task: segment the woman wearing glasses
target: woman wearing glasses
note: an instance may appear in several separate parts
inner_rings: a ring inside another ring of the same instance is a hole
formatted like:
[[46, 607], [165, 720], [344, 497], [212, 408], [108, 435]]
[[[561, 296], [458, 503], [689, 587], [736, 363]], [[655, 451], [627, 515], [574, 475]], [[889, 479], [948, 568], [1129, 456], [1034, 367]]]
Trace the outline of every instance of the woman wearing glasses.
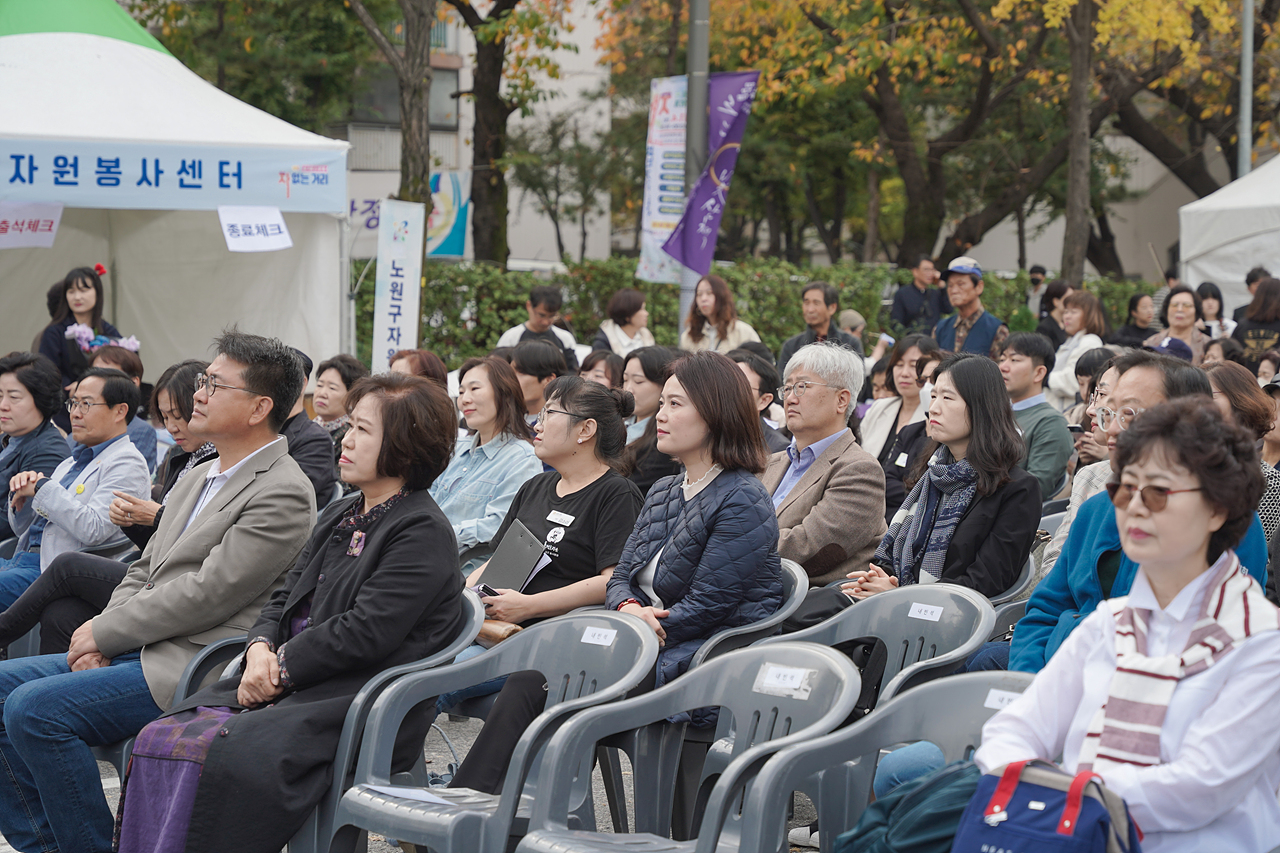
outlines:
[[1267, 602], [1259, 585], [1244, 572], [1234, 550], [1248, 529], [1264, 485], [1252, 434], [1226, 419], [1201, 397], [1163, 403], [1148, 410], [1118, 436], [1116, 464], [1118, 479], [1109, 485], [1124, 555], [1140, 565], [1128, 595], [1103, 601], [1081, 620], [1024, 694], [986, 724], [975, 760], [986, 773], [1015, 760], [1062, 758], [1068, 773], [1090, 770], [1104, 775], [1108, 787], [1125, 798], [1135, 821], [1143, 828], [1145, 851], [1268, 850], [1280, 843], [1280, 728], [1267, 724], [1280, 698], [1280, 611]]

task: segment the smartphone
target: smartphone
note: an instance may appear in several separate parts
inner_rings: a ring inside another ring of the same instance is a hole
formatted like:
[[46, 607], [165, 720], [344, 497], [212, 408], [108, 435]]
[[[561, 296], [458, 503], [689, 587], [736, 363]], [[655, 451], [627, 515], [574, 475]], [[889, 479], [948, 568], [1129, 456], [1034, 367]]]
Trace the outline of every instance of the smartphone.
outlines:
[[880, 341], [884, 342], [887, 346], [891, 346], [895, 344], [895, 339], [887, 333], [881, 333], [879, 339]]
[[1082, 434], [1086, 432], [1085, 428], [1079, 424], [1068, 424], [1067, 428], [1071, 433], [1076, 434]]
[[498, 591], [486, 584], [482, 582], [473, 588], [482, 596], [490, 597], [499, 595]]

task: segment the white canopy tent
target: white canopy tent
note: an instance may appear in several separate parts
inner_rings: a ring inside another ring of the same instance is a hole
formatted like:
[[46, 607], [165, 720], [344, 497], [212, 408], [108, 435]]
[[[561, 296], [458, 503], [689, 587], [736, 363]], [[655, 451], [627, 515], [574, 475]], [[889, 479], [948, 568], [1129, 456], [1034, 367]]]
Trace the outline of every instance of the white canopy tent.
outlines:
[[[210, 340], [221, 328], [236, 322], [242, 330], [277, 336], [319, 360], [355, 346], [347, 331], [343, 242], [346, 213], [346, 143], [306, 132], [231, 97], [189, 71], [111, 0], [0, 0], [0, 202], [59, 202], [66, 205], [53, 247], [0, 249], [0, 352], [26, 348], [48, 321], [44, 293], [73, 267], [107, 265], [105, 315], [125, 334], [138, 337], [149, 379], [182, 358], [207, 357]], [[293, 243], [290, 249], [264, 253], [232, 253], [226, 247], [217, 212], [218, 205], [270, 205], [281, 209]]]
[[1193, 287], [1205, 281], [1215, 282], [1221, 289], [1224, 297], [1224, 314], [1229, 317], [1234, 308], [1251, 301], [1243, 280], [1248, 270], [1259, 264], [1280, 275], [1280, 158], [1275, 158], [1208, 196], [1183, 206], [1179, 209], [1180, 231], [1181, 280]]

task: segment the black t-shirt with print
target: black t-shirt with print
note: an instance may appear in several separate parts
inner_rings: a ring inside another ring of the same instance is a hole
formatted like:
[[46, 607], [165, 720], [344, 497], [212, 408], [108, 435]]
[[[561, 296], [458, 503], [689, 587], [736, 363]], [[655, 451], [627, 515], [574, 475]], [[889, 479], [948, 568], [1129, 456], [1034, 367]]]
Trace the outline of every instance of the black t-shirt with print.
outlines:
[[516, 495], [494, 541], [500, 542], [513, 519], [519, 519], [535, 537], [542, 541], [551, 562], [533, 576], [523, 591], [532, 594], [561, 588], [597, 575], [603, 570], [617, 564], [640, 511], [643, 499], [634, 483], [611, 470], [590, 484], [562, 498], [555, 493], [561, 477], [557, 472], [542, 473], [525, 482]]

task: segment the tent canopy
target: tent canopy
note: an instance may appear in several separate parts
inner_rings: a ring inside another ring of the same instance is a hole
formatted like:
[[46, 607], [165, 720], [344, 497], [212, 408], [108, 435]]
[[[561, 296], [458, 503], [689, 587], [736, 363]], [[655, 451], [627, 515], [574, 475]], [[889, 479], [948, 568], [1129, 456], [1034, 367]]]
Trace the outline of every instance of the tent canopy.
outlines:
[[[185, 68], [112, 0], [0, 0], [0, 153], [0, 202], [61, 202], [66, 208], [54, 247], [0, 250], [0, 274], [7, 310], [0, 317], [0, 349], [25, 349], [46, 322], [44, 292], [71, 268], [101, 262], [109, 266], [107, 315], [125, 334], [139, 337], [149, 379], [180, 359], [206, 356], [208, 342], [221, 328], [237, 322], [242, 329], [278, 336], [319, 359], [339, 351], [343, 288], [341, 233], [346, 211], [346, 143], [306, 132], [231, 97]], [[228, 252], [216, 211], [219, 205], [268, 205], [283, 210], [294, 248], [260, 255]]]
[[1280, 274], [1280, 158], [1276, 158], [1209, 195], [1179, 209], [1180, 230], [1181, 280], [1193, 287], [1204, 281], [1214, 282], [1221, 288], [1225, 300], [1224, 312], [1229, 316], [1231, 310], [1251, 300], [1243, 279], [1248, 270], [1260, 265]]

